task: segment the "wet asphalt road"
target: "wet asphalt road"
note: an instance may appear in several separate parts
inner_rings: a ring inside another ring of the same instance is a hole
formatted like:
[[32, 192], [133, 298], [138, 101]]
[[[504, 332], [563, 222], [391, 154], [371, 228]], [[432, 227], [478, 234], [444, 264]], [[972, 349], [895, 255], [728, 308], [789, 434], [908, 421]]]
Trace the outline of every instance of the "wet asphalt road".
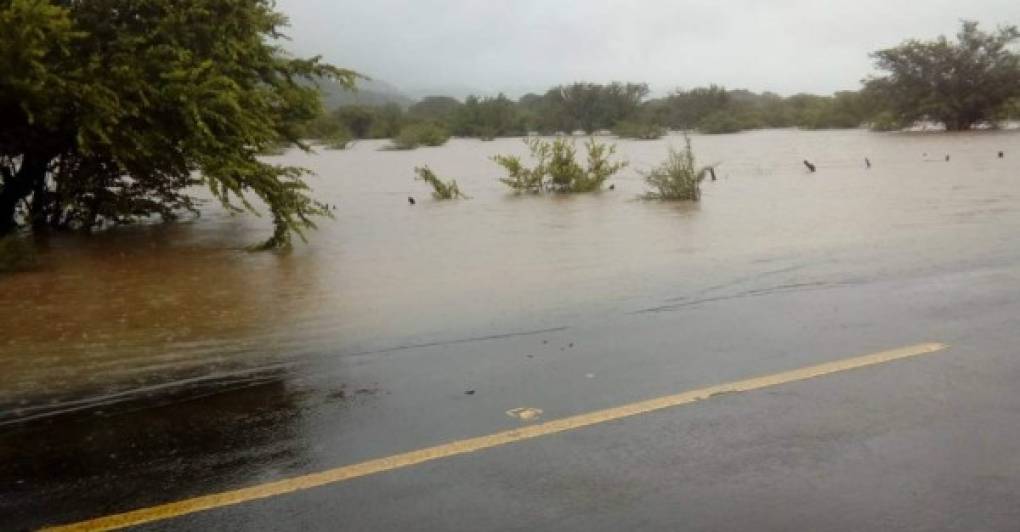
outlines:
[[1017, 530], [1020, 522], [1020, 343], [1020, 275], [1010, 252], [1000, 257], [898, 277], [753, 287], [727, 295], [644, 309], [623, 309], [611, 318], [549, 324], [549, 330], [396, 350], [277, 372], [208, 391], [147, 399], [109, 411], [92, 411], [3, 427], [0, 438], [0, 529], [15, 530], [68, 522], [294, 476], [520, 426], [505, 410], [517, 407], [541, 408], [548, 420], [711, 385], [926, 341], [946, 342], [951, 348], [934, 354], [711, 400], [285, 495], [161, 521], [142, 527], [163, 530], [435, 530], [524, 529], [589, 530]]

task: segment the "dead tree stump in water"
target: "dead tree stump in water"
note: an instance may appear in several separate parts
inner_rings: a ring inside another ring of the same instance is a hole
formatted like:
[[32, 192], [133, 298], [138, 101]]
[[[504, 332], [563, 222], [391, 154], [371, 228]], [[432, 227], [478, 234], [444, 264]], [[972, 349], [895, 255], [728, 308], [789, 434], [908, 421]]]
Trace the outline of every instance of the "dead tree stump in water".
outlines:
[[806, 166], [810, 172], [814, 173], [816, 170], [816, 166], [810, 162], [804, 159], [803, 164]]

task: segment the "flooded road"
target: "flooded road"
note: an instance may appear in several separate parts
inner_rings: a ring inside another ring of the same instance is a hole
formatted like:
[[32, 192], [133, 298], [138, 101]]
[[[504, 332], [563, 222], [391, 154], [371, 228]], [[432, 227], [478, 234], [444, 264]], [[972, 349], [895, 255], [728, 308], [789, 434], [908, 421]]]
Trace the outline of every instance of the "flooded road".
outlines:
[[[0, 277], [0, 365], [0, 422], [120, 399], [205, 380], [245, 380], [251, 373], [282, 367], [315, 372], [343, 357], [410, 346], [555, 328], [591, 318], [666, 307], [698, 299], [725, 297], [751, 289], [794, 288], [957, 268], [976, 260], [1008, 261], [1016, 257], [1013, 241], [1020, 220], [1018, 132], [1012, 131], [963, 134], [878, 134], [861, 131], [809, 132], [782, 130], [693, 138], [701, 163], [721, 163], [718, 182], [706, 182], [701, 205], [648, 202], [637, 199], [645, 190], [638, 172], [659, 162], [676, 137], [650, 142], [618, 140], [620, 156], [631, 164], [613, 180], [617, 190], [578, 196], [508, 195], [490, 155], [526, 151], [520, 139], [454, 140], [444, 147], [402, 152], [379, 151], [382, 141], [362, 141], [346, 152], [291, 153], [276, 160], [315, 170], [314, 187], [323, 200], [337, 206], [336, 215], [289, 254], [249, 253], [242, 249], [268, 234], [268, 220], [229, 216], [210, 205], [200, 219], [174, 225], [117, 229], [88, 238], [54, 237], [43, 243], [43, 271]], [[425, 164], [459, 183], [472, 200], [445, 202], [432, 201], [425, 184], [413, 180], [413, 166]], [[809, 175], [800, 161], [810, 159], [820, 170]], [[419, 198], [418, 206], [407, 206], [408, 195]]]
[[[187, 223], [118, 229], [90, 237], [54, 237], [43, 243], [43, 270], [0, 278], [0, 529], [19, 529], [78, 520], [289, 478], [543, 421], [920, 342], [945, 342], [950, 349], [920, 360], [747, 394], [463, 458], [158, 523], [156, 529], [310, 529], [503, 528], [564, 529], [677, 528], [679, 511], [691, 528], [851, 530], [889, 528], [1006, 530], [1018, 518], [1014, 495], [1020, 488], [1020, 398], [1016, 398], [1020, 264], [1020, 131], [919, 134], [784, 130], [692, 138], [701, 163], [723, 163], [699, 205], [644, 202], [640, 171], [660, 161], [677, 137], [650, 142], [618, 141], [619, 153], [632, 164], [614, 179], [615, 191], [573, 196], [508, 195], [490, 155], [526, 151], [519, 139], [452, 141], [444, 147], [403, 152], [380, 151], [381, 142], [362, 142], [346, 152], [289, 153], [277, 160], [314, 169], [313, 185], [337, 213], [290, 253], [249, 253], [243, 249], [270, 233], [266, 219], [227, 216], [214, 206]], [[423, 164], [458, 183], [471, 200], [436, 202], [412, 171]], [[516, 411], [539, 412], [530, 422], [507, 414]]]

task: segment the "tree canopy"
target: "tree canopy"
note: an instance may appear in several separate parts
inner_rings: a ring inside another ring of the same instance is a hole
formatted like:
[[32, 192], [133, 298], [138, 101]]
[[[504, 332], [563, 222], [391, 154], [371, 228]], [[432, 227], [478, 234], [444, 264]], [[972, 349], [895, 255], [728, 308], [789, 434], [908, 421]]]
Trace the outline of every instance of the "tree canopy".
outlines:
[[262, 201], [274, 217], [275, 231], [267, 246], [287, 244], [291, 234], [313, 226], [313, 218], [329, 212], [311, 197], [302, 179], [303, 169], [266, 163], [257, 156], [279, 142], [300, 145], [300, 126], [320, 112], [319, 90], [306, 80], [325, 77], [351, 88], [357, 74], [311, 59], [289, 57], [278, 45], [286, 20], [268, 0], [0, 0], [0, 235], [12, 232], [19, 224], [88, 230], [104, 223], [121, 223], [156, 216], [171, 220], [183, 210], [196, 209], [188, 188], [203, 184], [231, 211], [255, 211], [252, 196]]
[[1009, 45], [1020, 38], [1020, 31], [1014, 26], [1001, 27], [990, 33], [979, 30], [977, 21], [964, 21], [954, 43], [944, 36], [931, 41], [909, 40], [896, 47], [878, 51], [872, 54], [877, 66], [888, 74], [866, 80], [866, 91], [878, 100], [891, 119], [900, 124], [907, 124], [922, 120], [940, 122], [949, 130], [966, 130], [979, 123], [993, 121], [1009, 102], [1020, 95], [1020, 55], [1010, 50]]

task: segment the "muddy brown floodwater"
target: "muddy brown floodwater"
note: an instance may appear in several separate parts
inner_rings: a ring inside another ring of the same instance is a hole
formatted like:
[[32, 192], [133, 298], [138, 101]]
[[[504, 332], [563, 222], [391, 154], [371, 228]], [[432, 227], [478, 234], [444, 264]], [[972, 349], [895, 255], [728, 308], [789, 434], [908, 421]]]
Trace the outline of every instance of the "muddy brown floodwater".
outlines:
[[[177, 224], [122, 228], [87, 237], [55, 236], [41, 242], [43, 269], [0, 277], [0, 424], [125, 400], [135, 395], [211, 382], [247, 382], [281, 368], [313, 368], [352, 357], [381, 356], [401, 347], [554, 328], [589, 319], [650, 310], [756, 290], [786, 290], [958, 267], [972, 260], [1009, 260], [1020, 223], [1020, 133], [1013, 131], [925, 134], [776, 130], [718, 136], [694, 136], [694, 147], [702, 163], [721, 162], [717, 182], [706, 182], [701, 204], [645, 202], [636, 198], [645, 190], [639, 173], [662, 159], [675, 136], [656, 141], [618, 141], [620, 155], [632, 164], [614, 179], [616, 190], [586, 195], [513, 196], [496, 180], [502, 173], [488, 158], [497, 153], [525, 153], [521, 139], [453, 140], [445, 146], [405, 152], [380, 151], [383, 141], [361, 141], [348, 151], [292, 152], [273, 160], [314, 169], [313, 187], [337, 213], [290, 253], [248, 253], [244, 248], [269, 234], [267, 219], [228, 215], [213, 205], [200, 218]], [[424, 184], [414, 181], [413, 167], [424, 164], [458, 183], [471, 200], [435, 202]], [[804, 158], [818, 166], [816, 174], [806, 172]]]

